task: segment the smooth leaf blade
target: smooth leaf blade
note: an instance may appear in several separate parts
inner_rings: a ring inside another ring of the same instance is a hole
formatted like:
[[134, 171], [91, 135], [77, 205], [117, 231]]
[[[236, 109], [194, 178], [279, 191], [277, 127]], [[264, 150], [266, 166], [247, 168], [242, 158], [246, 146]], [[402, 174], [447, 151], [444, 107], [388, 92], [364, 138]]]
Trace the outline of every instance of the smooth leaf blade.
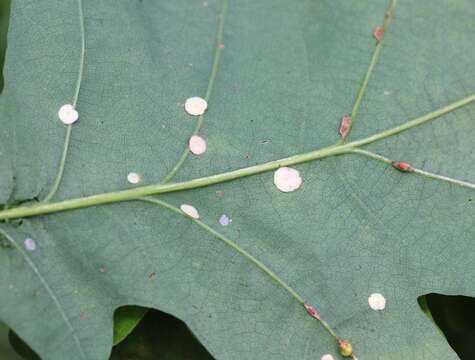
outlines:
[[[199, 209], [203, 221], [226, 235], [263, 262], [317, 308], [342, 337], [351, 339], [361, 359], [453, 359], [457, 357], [418, 308], [417, 297], [428, 292], [473, 294], [471, 255], [474, 226], [473, 191], [397, 172], [381, 164], [352, 154], [297, 166], [305, 180], [302, 190], [284, 195], [275, 188], [269, 173], [211, 187], [166, 195], [161, 198], [177, 206], [189, 202]], [[336, 354], [334, 339], [304, 311], [301, 305], [258, 268], [190, 220], [152, 204], [129, 202], [38, 217], [2, 226], [13, 247], [0, 249], [0, 318], [10, 324], [40, 355], [49, 359], [106, 359], [112, 343], [112, 317], [115, 309], [128, 303], [157, 308], [183, 319], [215, 358], [315, 359], [326, 353]], [[224, 33], [224, 49], [202, 130], [210, 148], [204, 156], [187, 158], [175, 180], [188, 180], [327, 146], [337, 141], [339, 121], [350, 110], [375, 46], [371, 30], [382, 22], [387, 2], [291, 2], [290, 1], [229, 2]], [[187, 97], [205, 94], [213, 64], [222, 5], [219, 1], [130, 2], [94, 3], [83, 0], [87, 46], [84, 77], [78, 103], [80, 120], [74, 127], [65, 173], [57, 198], [70, 198], [127, 188], [126, 176], [131, 170], [141, 174], [142, 184], [157, 183], [175, 166], [196, 124], [180, 107]], [[2, 133], [1, 184], [15, 179], [15, 187], [0, 187], [2, 198], [18, 201], [44, 197], [55, 179], [65, 132], [56, 115], [58, 107], [72, 98], [77, 73], [80, 41], [76, 2], [49, 1], [13, 4], [4, 96], [0, 97]], [[472, 68], [465, 59], [475, 55], [470, 45], [474, 35], [472, 2], [439, 0], [433, 5], [400, 1], [350, 137], [359, 138], [393, 126], [474, 93]], [[470, 105], [431, 123], [372, 145], [371, 150], [473, 182], [474, 106]], [[367, 299], [372, 292], [382, 292], [389, 302], [381, 314], [368, 308]], [[31, 253], [23, 248], [27, 236], [35, 240], [38, 248]], [[234, 221], [224, 228], [217, 221], [224, 213]]]

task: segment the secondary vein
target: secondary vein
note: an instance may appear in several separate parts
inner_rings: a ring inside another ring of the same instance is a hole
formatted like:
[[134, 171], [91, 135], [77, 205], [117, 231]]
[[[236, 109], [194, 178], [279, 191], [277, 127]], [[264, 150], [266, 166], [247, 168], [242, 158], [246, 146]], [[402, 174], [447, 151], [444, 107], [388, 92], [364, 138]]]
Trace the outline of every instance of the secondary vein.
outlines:
[[[205, 96], [205, 100], [209, 102], [214, 86], [215, 81], [218, 71], [223, 50], [223, 44], [224, 32], [225, 20], [227, 12], [228, 4], [228, 0], [222, 0], [222, 4], [221, 11], [219, 17], [220, 18], [218, 32], [216, 42], [216, 47], [215, 54], [210, 77], [208, 83], [207, 90]], [[162, 183], [166, 183], [170, 181], [175, 175], [181, 167], [186, 160], [190, 153], [187, 147], [185, 149], [178, 161], [174, 167], [164, 179]], [[197, 135], [201, 128], [203, 124], [204, 114], [199, 116], [195, 129], [194, 128], [193, 135]]]
[[0, 228], [0, 234], [4, 236], [11, 245], [22, 255], [26, 262], [33, 272], [38, 278], [40, 282], [56, 306], [61, 316], [69, 329], [80, 354], [82, 359], [86, 360], [87, 358], [84, 350], [71, 322], [70, 321], [57, 297], [49, 285], [46, 280], [41, 274], [37, 267], [28, 255], [23, 249], [4, 229]]
[[[383, 35], [382, 39], [378, 41], [374, 48], [370, 62], [360, 87], [355, 100], [351, 113], [351, 121], [348, 128], [347, 133], [345, 137], [346, 138], [349, 134], [356, 118], [364, 95], [365, 94], [371, 77], [375, 66], [379, 58], [380, 53], [384, 42], [385, 36]], [[394, 16], [395, 8], [397, 4], [397, 0], [392, 0], [385, 14], [383, 26], [384, 35], [388, 29], [391, 22]], [[345, 140], [344, 138], [340, 139], [340, 143], [343, 143]]]
[[[84, 18], [83, 11], [82, 0], [77, 0], [79, 18], [80, 28], [81, 46], [80, 61], [77, 81], [73, 98], [73, 107], [76, 108], [83, 76], [85, 59], [85, 39]], [[57, 174], [51, 189], [42, 202], [49, 202], [53, 197], [56, 193], [59, 188], [64, 172], [65, 165], [68, 153], [70, 141], [72, 130], [72, 123], [66, 126], [66, 131], [62, 154]]]
[[[475, 184], [472, 183], [441, 175], [426, 171], [415, 167], [411, 164], [412, 168], [411, 172], [425, 177], [430, 178], [437, 180], [446, 182], [463, 187], [475, 190]], [[393, 164], [394, 161], [379, 154], [369, 151], [361, 149], [354, 149], [350, 152], [357, 154], [365, 156], [369, 158], [383, 162], [389, 165]]]
[[[200, 220], [191, 218], [185, 215], [181, 210], [166, 202], [155, 198], [145, 197], [137, 200], [139, 200], [155, 204], [165, 208], [175, 213], [188, 218], [194, 223], [227, 245], [251, 262], [258, 268], [271, 278], [271, 279], [286, 291], [303, 306], [305, 301], [301, 295], [300, 295], [289, 285], [273, 271], [258, 259], [238, 245], [238, 244], [212, 228], [208, 225]], [[322, 325], [332, 336], [338, 340], [341, 338], [336, 335], [336, 333], [333, 329], [327, 322], [320, 318], [318, 320]]]

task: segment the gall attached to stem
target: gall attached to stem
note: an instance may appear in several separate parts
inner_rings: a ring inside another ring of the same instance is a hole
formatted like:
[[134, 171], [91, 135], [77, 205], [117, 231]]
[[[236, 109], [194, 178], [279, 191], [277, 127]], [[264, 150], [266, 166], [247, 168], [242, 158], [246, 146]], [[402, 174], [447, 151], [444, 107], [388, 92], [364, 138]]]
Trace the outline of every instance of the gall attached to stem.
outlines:
[[345, 340], [340, 340], [339, 342], [340, 354], [345, 357], [350, 357], [353, 355], [353, 351], [351, 343]]
[[340, 127], [339, 132], [342, 138], [345, 139], [349, 132], [351, 125], [351, 123], [352, 119], [350, 115], [345, 115], [342, 119]]
[[305, 303], [304, 305], [305, 309], [310, 316], [318, 320], [320, 320], [321, 319], [319, 314], [315, 307], [309, 304]]
[[381, 26], [376, 26], [373, 32], [373, 35], [376, 40], [378, 43], [383, 39], [384, 33], [384, 28]]
[[393, 161], [391, 164], [394, 168], [402, 172], [413, 172], [414, 170], [414, 168], [410, 164], [405, 162]]

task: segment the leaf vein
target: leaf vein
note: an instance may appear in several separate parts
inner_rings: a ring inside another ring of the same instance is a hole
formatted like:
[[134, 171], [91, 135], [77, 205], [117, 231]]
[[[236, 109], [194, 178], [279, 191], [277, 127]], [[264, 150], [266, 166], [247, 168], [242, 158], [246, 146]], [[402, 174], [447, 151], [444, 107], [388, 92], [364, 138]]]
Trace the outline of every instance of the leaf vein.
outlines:
[[67, 316], [58, 298], [53, 291], [49, 285], [46, 280], [41, 274], [39, 270], [33, 261], [23, 249], [4, 229], [0, 228], [0, 232], [17, 251], [22, 255], [26, 262], [33, 272], [38, 278], [46, 291], [56, 306], [62, 318], [70, 331], [73, 338], [75, 344], [80, 354], [82, 359], [87, 360], [86, 354], [71, 322]]
[[[222, 0], [221, 11], [219, 17], [219, 24], [218, 33], [216, 39], [216, 45], [214, 59], [205, 97], [205, 101], [209, 102], [214, 86], [215, 80], [218, 72], [223, 50], [223, 43], [225, 20], [227, 12], [228, 4], [228, 0]], [[166, 176], [162, 182], [163, 183], [167, 183], [174, 177], [188, 157], [190, 152], [187, 146], [178, 161], [172, 169]], [[199, 117], [195, 128], [192, 135], [197, 135], [202, 127], [204, 119], [204, 114], [199, 116]]]

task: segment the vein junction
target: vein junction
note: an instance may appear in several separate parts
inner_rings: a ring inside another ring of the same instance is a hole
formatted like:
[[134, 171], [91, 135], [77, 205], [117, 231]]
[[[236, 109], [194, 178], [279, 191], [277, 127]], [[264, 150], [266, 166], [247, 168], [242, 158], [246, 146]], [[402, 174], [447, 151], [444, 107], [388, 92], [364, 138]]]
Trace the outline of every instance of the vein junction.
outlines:
[[[346, 135], [350, 132], [352, 124], [350, 120], [344, 138], [331, 146], [273, 161], [253, 166], [178, 183], [169, 183], [189, 155], [186, 149], [177, 164], [161, 183], [120, 191], [100, 194], [55, 202], [49, 202], [57, 192], [62, 178], [71, 136], [71, 124], [67, 128], [60, 166], [52, 189], [41, 203], [28, 206], [20, 206], [0, 211], [0, 220], [16, 219], [49, 214], [69, 210], [118, 202], [140, 200], [158, 205], [182, 216], [186, 216], [181, 210], [161, 200], [149, 196], [199, 188], [275, 170], [283, 166], [288, 166], [345, 154], [357, 154], [392, 166], [399, 170], [475, 190], [475, 184], [422, 170], [402, 162], [406, 167], [381, 155], [362, 149], [363, 146], [379, 141], [424, 124], [465, 106], [475, 101], [475, 94], [408, 121], [400, 125], [358, 140], [346, 142]], [[338, 342], [341, 349], [349, 344], [337, 336], [335, 331], [321, 318], [317, 310], [309, 304], [290, 286], [268, 267], [237, 244], [198, 219], [190, 219], [197, 225], [223, 242], [239, 253], [267, 275], [300, 303], [304, 306], [309, 315], [320, 322], [323, 326]], [[356, 97], [351, 113], [350, 119], [355, 119], [382, 47], [384, 38], [384, 33], [389, 27], [397, 0], [391, 0], [382, 28], [383, 33], [379, 35], [370, 63]], [[217, 73], [223, 49], [224, 23], [229, 0], [222, 0], [222, 4], [213, 65], [206, 95], [206, 101], [210, 98]], [[79, 73], [73, 103], [76, 107], [84, 68], [85, 44], [84, 20], [81, 0], [77, 0], [78, 4], [81, 29], [81, 56]], [[203, 122], [203, 118], [201, 115], [193, 134], [198, 134]], [[349, 356], [355, 357], [350, 350]]]
[[[136, 200], [146, 196], [188, 190], [225, 182], [274, 170], [284, 166], [289, 166], [338, 155], [353, 153], [362, 146], [373, 143], [416, 127], [469, 104], [475, 101], [475, 94], [457, 101], [442, 108], [406, 122], [398, 126], [352, 142], [334, 145], [309, 152], [253, 166], [183, 182], [150, 185], [121, 191], [106, 193], [49, 203], [44, 203], [28, 206], [21, 206], [0, 211], [0, 220], [15, 219], [47, 214], [69, 210], [118, 202]], [[415, 173], [422, 176], [450, 182], [456, 185], [471, 184], [462, 181], [425, 172], [421, 170]], [[474, 184], [465, 187], [474, 188]]]

